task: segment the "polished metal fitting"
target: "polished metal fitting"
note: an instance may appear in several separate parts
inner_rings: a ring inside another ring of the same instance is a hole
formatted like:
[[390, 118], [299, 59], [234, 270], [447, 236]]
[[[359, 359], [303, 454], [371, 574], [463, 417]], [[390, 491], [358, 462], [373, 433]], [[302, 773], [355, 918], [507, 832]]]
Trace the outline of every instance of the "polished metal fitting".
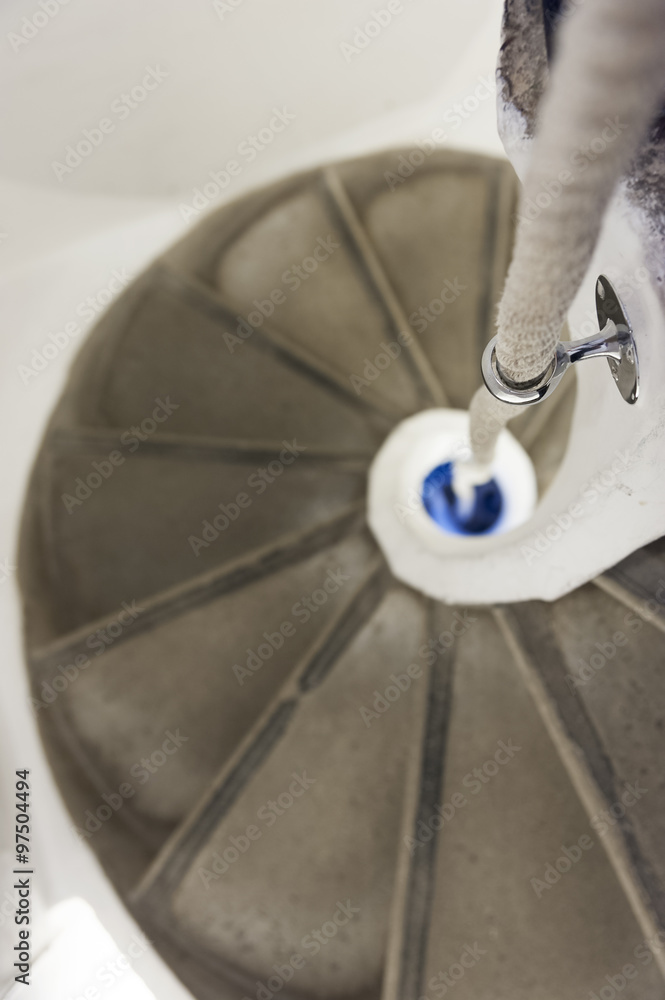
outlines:
[[584, 340], [572, 342], [559, 342], [550, 366], [540, 377], [528, 383], [515, 383], [501, 373], [496, 358], [496, 336], [489, 342], [483, 354], [481, 368], [484, 383], [493, 396], [504, 402], [515, 405], [527, 405], [539, 402], [548, 397], [556, 388], [569, 366], [587, 358], [606, 357], [614, 380], [624, 400], [630, 404], [637, 402], [639, 388], [639, 376], [637, 352], [632, 330], [619, 297], [608, 278], [600, 274], [596, 286], [596, 307], [600, 332]]

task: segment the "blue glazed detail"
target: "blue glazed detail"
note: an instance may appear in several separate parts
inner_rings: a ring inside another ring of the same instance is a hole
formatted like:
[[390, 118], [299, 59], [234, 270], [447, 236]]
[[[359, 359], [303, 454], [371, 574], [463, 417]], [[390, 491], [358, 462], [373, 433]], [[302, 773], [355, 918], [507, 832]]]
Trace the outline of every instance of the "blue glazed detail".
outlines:
[[446, 462], [433, 469], [424, 480], [422, 490], [422, 498], [425, 508], [432, 519], [444, 530], [450, 533], [465, 535], [476, 535], [491, 532], [496, 526], [501, 516], [504, 506], [502, 493], [495, 479], [474, 487], [474, 498], [471, 504], [465, 504], [455, 494], [453, 488], [453, 462]]

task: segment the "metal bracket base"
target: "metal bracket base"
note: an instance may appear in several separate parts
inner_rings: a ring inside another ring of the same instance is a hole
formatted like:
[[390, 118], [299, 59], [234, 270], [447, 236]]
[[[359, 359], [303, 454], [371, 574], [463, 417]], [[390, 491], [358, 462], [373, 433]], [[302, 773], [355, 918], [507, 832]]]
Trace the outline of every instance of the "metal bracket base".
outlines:
[[559, 342], [555, 355], [549, 368], [537, 382], [520, 387], [510, 382], [501, 373], [496, 360], [496, 337], [489, 342], [483, 354], [481, 369], [483, 379], [487, 388], [497, 398], [512, 405], [528, 405], [539, 402], [551, 395], [570, 365], [589, 358], [606, 357], [614, 380], [624, 400], [630, 404], [636, 403], [639, 392], [639, 375], [637, 351], [631, 327], [622, 304], [616, 291], [607, 277], [600, 274], [596, 284], [596, 307], [600, 332], [585, 340], [573, 342]]
[[624, 400], [630, 404], [635, 404], [639, 394], [639, 375], [637, 351], [631, 327], [620, 299], [611, 283], [604, 275], [599, 275], [596, 286], [596, 309], [601, 333], [609, 321], [615, 324], [620, 352], [619, 358], [608, 356], [608, 362], [612, 376]]

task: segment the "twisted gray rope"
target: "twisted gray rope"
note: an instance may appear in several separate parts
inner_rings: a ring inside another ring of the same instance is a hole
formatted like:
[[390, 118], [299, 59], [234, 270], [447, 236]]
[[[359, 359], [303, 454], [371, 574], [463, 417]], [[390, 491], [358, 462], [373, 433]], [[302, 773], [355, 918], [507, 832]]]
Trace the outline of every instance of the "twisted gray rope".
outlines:
[[[560, 27], [557, 53], [542, 106], [532, 157], [525, 182], [513, 256], [498, 312], [497, 362], [502, 373], [515, 383], [526, 382], [540, 376], [550, 364], [569, 309], [590, 264], [608, 203], [665, 95], [665, 0], [585, 0]], [[505, 424], [523, 410], [494, 399], [484, 386], [474, 395], [470, 408], [471, 444], [477, 462], [491, 462], [497, 437]]]

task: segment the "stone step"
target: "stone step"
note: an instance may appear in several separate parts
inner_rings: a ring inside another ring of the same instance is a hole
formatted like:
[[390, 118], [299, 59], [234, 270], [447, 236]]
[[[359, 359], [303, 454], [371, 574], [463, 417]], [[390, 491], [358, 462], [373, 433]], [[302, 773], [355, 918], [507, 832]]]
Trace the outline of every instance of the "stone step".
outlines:
[[322, 524], [351, 503], [363, 500], [366, 474], [348, 469], [345, 464], [326, 461], [298, 461], [298, 441], [270, 463], [247, 454], [215, 459], [157, 450], [110, 452], [82, 440], [75, 450], [70, 446], [50, 449], [43, 472], [41, 499], [45, 545], [51, 553], [51, 569], [60, 604], [58, 618], [61, 631], [74, 629], [103, 616], [127, 601], [145, 601], [157, 593], [268, 544], [281, 535]]
[[427, 931], [420, 979], [402, 1000], [416, 1000], [421, 995], [442, 996], [454, 987], [456, 997], [478, 1000], [589, 997], [606, 987], [606, 976], [622, 975], [622, 967], [633, 964], [634, 980], [624, 982], [623, 996], [661, 998], [665, 992], [655, 961], [644, 961], [644, 935], [573, 784], [498, 626], [490, 613], [478, 610], [477, 620], [458, 641], [441, 797], [424, 825], [418, 825], [404, 850], [433, 853], [431, 843], [436, 838], [436, 854], [430, 871], [433, 884], [430, 922]]
[[[425, 601], [412, 593], [395, 586], [382, 597], [382, 590], [369, 590], [355, 603], [347, 625], [329, 633], [336, 649], [315, 672], [307, 665], [296, 688], [283, 692], [232, 763], [222, 773], [206, 802], [164, 849], [136, 894], [142, 913], [147, 910], [175, 935], [185, 934], [210, 961], [233, 968], [247, 990], [251, 977], [268, 977], [274, 964], [288, 963], [295, 952], [303, 955], [304, 967], [298, 971], [298, 991], [324, 996], [378, 995], [384, 959], [405, 773], [417, 684], [388, 693], [387, 708], [375, 719], [360, 710], [371, 709], [377, 695], [393, 685], [392, 672], [406, 673], [425, 636]], [[289, 788], [304, 771], [315, 780], [309, 791], [291, 795]], [[334, 920], [339, 902], [356, 908], [339, 926], [350, 926], [338, 935]], [[270, 806], [282, 796], [284, 816]], [[309, 940], [322, 933], [325, 941], [318, 947]]]
[[[65, 658], [43, 657], [35, 694], [49, 714], [57, 714], [70, 732], [69, 744], [84, 771], [95, 779], [97, 805], [109, 794], [117, 801], [118, 790], [125, 785], [123, 808], [118, 811], [117, 823], [133, 818], [159, 843], [187, 816], [311, 646], [339, 615], [375, 558], [374, 546], [366, 536], [357, 534], [344, 541], [183, 610], [173, 605], [171, 615], [133, 634], [130, 621], [124, 642], [116, 641], [108, 626], [94, 631]], [[85, 827], [83, 814], [77, 825]]]

